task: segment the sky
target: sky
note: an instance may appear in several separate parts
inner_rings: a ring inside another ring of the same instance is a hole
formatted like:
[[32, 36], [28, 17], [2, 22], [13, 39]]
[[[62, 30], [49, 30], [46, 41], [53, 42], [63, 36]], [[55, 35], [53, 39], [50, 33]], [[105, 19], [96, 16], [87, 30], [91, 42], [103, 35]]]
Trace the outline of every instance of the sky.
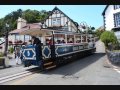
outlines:
[[52, 11], [54, 8], [56, 6], [62, 11], [69, 17], [79, 24], [79, 26], [82, 22], [86, 22], [87, 25], [91, 26], [96, 28], [96, 29], [103, 25], [103, 18], [102, 13], [106, 6], [106, 5], [0, 5], [0, 18], [6, 17], [4, 16], [12, 12], [13, 11], [15, 11], [19, 9], [25, 10], [28, 9], [42, 11], [40, 10]]

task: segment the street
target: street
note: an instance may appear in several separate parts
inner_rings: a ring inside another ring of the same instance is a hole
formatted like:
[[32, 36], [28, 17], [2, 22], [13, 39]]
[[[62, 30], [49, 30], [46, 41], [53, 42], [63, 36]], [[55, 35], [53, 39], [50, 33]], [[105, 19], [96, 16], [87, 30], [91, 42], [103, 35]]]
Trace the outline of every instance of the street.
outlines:
[[[115, 70], [114, 69], [114, 68], [107, 63], [107, 55], [106, 57], [104, 46], [102, 42], [98, 41], [96, 43], [96, 53], [90, 56], [75, 61], [63, 66], [61, 66], [52, 70], [50, 70], [46, 72], [37, 72], [31, 75], [21, 78], [17, 79], [7, 82], [0, 84], [3, 85], [119, 85], [120, 83], [120, 73]], [[5, 70], [0, 70], [0, 77], [2, 77], [8, 74], [21, 72], [26, 70], [29, 68], [24, 68], [23, 66], [19, 66], [19, 67], [10, 68]]]

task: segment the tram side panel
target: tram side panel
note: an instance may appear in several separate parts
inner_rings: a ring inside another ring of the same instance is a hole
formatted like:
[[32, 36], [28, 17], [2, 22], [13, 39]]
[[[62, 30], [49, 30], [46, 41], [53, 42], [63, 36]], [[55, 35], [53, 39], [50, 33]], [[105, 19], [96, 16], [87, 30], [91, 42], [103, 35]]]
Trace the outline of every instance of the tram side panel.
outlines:
[[88, 48], [88, 47], [87, 43], [86, 45], [55, 45], [55, 47], [53, 46], [48, 45], [38, 46], [34, 46], [30, 45], [25, 47], [23, 50], [23, 61], [25, 66], [28, 66], [33, 65], [41, 67], [43, 64], [50, 61], [57, 62], [56, 64], [59, 64], [68, 62], [77, 58], [84, 57], [95, 52], [95, 48]]
[[23, 49], [22, 54], [22, 60], [25, 67], [33, 65], [37, 66], [41, 66], [42, 64], [42, 57], [41, 56], [42, 54], [40, 46], [36, 46], [35, 44], [35, 46], [31, 45], [29, 45], [22, 48]]
[[84, 44], [86, 45], [69, 45], [63, 46], [65, 45], [57, 46], [56, 45], [55, 53], [56, 51], [56, 56], [57, 60], [56, 58], [57, 64], [65, 63], [70, 61], [74, 61], [76, 59], [87, 56], [95, 52], [96, 50], [97, 49], [93, 47], [91, 48], [88, 47], [88, 44]]

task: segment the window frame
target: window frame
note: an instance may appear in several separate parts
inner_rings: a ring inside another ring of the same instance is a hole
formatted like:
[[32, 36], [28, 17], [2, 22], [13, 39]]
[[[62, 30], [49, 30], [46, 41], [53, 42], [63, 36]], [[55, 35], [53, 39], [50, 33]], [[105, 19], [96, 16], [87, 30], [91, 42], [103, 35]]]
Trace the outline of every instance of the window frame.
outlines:
[[116, 27], [120, 27], [120, 12], [116, 13], [114, 15], [114, 26]]

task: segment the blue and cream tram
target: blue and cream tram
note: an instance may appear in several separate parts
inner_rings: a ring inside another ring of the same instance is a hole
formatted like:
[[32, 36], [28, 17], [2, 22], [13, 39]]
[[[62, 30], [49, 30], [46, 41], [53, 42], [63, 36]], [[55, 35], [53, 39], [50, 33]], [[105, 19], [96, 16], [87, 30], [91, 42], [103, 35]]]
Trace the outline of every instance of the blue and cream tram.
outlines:
[[[95, 52], [96, 48], [94, 46], [90, 46], [89, 43], [84, 41], [85, 37], [83, 40], [81, 36], [85, 36], [79, 33], [67, 32], [61, 30], [61, 31], [43, 29], [41, 30], [37, 29], [39, 30], [27, 30], [20, 33], [23, 34], [28, 34], [34, 36], [32, 35], [39, 37], [41, 39], [42, 43], [41, 45], [27, 45], [23, 47], [22, 48], [22, 60], [25, 67], [33, 65], [43, 68], [48, 69], [55, 67], [61, 64], [67, 63], [68, 62], [73, 61], [82, 57], [88, 56], [89, 55]], [[48, 40], [52, 40], [52, 44], [48, 43]], [[62, 42], [63, 41], [65, 42]]]

